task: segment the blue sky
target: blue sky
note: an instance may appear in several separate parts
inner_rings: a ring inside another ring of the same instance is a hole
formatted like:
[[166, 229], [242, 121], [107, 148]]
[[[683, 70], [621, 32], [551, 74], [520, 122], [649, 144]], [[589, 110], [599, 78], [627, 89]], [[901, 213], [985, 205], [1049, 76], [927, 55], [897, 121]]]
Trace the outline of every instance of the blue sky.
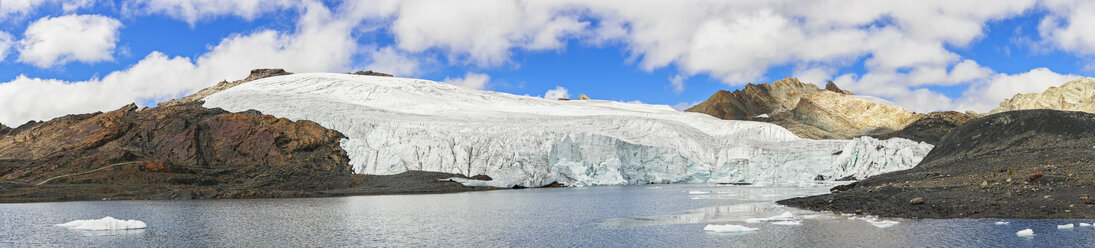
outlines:
[[345, 72], [370, 69], [402, 76], [458, 83], [469, 87], [540, 97], [561, 86], [571, 98], [583, 93], [597, 99], [663, 104], [682, 108], [703, 100], [716, 91], [740, 89], [746, 83], [762, 83], [793, 76], [817, 84], [831, 79], [846, 89], [891, 100], [914, 111], [951, 110], [986, 111], [1003, 99], [1017, 93], [1037, 92], [1075, 78], [1090, 76], [1095, 66], [1090, 54], [1095, 53], [1095, 25], [1085, 17], [1095, 14], [1095, 4], [1082, 1], [926, 1], [922, 2], [880, 1], [865, 5], [857, 1], [775, 1], [753, 2], [701, 1], [600, 1], [596, 2], [491, 0], [459, 2], [449, 1], [276, 1], [146, 0], [113, 1], [91, 0], [51, 0], [29, 1], [0, 0], [0, 123], [18, 123], [69, 114], [113, 109], [130, 102], [148, 105], [192, 92], [224, 80], [241, 79], [250, 68], [275, 67], [297, 72]]

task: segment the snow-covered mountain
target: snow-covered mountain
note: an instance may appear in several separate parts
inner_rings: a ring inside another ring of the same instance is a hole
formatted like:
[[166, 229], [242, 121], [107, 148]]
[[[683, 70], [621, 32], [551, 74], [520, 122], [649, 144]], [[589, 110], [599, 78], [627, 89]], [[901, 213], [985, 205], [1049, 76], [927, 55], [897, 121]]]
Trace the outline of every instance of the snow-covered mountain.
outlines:
[[664, 183], [743, 182], [783, 182], [841, 178], [848, 176], [862, 177], [914, 167], [933, 146], [903, 139], [877, 140], [867, 137], [850, 140], [804, 140], [777, 125], [759, 122], [720, 120], [705, 114], [678, 112], [665, 105], [633, 104], [598, 100], [560, 101], [464, 88], [444, 83], [415, 79], [324, 73], [306, 73], [260, 79], [205, 97], [205, 107], [219, 107], [231, 111], [257, 110], [280, 117], [311, 120], [348, 136], [341, 144], [357, 173], [392, 174], [415, 170], [491, 176], [492, 181], [460, 180], [469, 185], [537, 187], [556, 182], [572, 186]]

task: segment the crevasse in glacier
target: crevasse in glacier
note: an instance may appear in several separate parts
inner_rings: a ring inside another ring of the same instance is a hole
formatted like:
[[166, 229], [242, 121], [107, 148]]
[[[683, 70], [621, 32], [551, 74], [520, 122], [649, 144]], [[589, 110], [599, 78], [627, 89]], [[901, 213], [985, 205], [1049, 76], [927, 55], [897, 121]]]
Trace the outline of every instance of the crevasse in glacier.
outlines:
[[537, 187], [556, 182], [572, 186], [664, 183], [741, 182], [784, 182], [839, 179], [849, 176], [857, 178], [914, 167], [933, 146], [903, 139], [879, 140], [867, 137], [850, 140], [802, 140], [780, 126], [759, 122], [721, 120], [704, 114], [679, 112], [663, 105], [636, 104], [597, 100], [561, 101], [471, 89], [425, 80], [326, 73], [305, 73], [256, 80], [207, 97], [205, 106], [237, 111], [253, 109], [280, 117], [311, 120], [348, 136], [342, 142], [356, 173], [377, 174], [395, 174], [410, 170], [416, 170], [491, 176], [492, 181], [455, 179], [468, 185]]

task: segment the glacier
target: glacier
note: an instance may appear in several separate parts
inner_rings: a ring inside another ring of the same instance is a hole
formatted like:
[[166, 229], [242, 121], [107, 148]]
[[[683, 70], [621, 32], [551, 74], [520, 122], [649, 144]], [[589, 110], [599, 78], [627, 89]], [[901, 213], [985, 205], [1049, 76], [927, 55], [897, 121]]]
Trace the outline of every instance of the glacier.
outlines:
[[301, 73], [257, 80], [213, 94], [204, 99], [204, 106], [236, 112], [254, 109], [264, 113], [296, 120], [311, 120], [348, 136], [341, 143], [356, 173], [386, 175], [415, 170], [490, 176], [490, 182], [455, 177], [451, 180], [472, 186], [535, 187], [558, 183], [569, 186], [581, 186], [668, 183], [750, 182], [796, 182], [869, 176], [913, 167], [932, 149], [930, 144], [898, 138], [883, 140], [865, 137], [848, 140], [803, 140], [782, 127], [764, 122], [721, 120], [704, 114], [680, 112], [664, 105], [639, 104], [600, 100], [553, 100], [466, 88], [427, 80], [328, 73]]

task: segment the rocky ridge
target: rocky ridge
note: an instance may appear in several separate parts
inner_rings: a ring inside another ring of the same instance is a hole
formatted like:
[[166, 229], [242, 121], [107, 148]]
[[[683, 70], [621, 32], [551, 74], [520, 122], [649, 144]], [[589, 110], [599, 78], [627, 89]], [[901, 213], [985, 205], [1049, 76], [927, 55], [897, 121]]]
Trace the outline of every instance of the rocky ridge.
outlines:
[[971, 120], [947, 134], [919, 165], [911, 169], [874, 176], [852, 184], [834, 187], [831, 194], [781, 200], [780, 204], [816, 210], [858, 213], [895, 217], [924, 218], [1095, 218], [1095, 203], [1093, 198], [1095, 184], [1095, 114], [1080, 112], [1048, 110], [1021, 110], [1005, 112]]
[[1045, 91], [1040, 93], [1016, 94], [1013, 98], [1005, 100], [1000, 103], [998, 107], [990, 111], [990, 114], [1014, 110], [1035, 109], [1051, 109], [1058, 110], [1079, 111], [1095, 113], [1095, 78], [1083, 78], [1071, 81], [1056, 87], [1051, 87]]
[[824, 90], [813, 84], [804, 83], [794, 78], [786, 78], [772, 83], [760, 84], [748, 84], [743, 89], [732, 92], [719, 91], [707, 100], [684, 111], [705, 113], [721, 119], [734, 120], [750, 120], [772, 122], [790, 130], [800, 137], [815, 139], [847, 139], [865, 135], [880, 134], [898, 130], [922, 116], [908, 111], [893, 104], [877, 98], [860, 97], [829, 82]]
[[215, 85], [201, 90], [185, 97], [178, 99], [169, 100], [158, 104], [158, 106], [171, 106], [196, 102], [208, 96], [228, 89], [250, 81], [274, 76], [287, 75], [293, 74], [282, 69], [253, 69], [245, 79], [232, 81], [230, 82], [226, 80]]
[[971, 120], [981, 117], [980, 115], [973, 113], [962, 113], [954, 111], [939, 111], [937, 112], [932, 112], [923, 116], [900, 130], [873, 136], [873, 137], [884, 140], [896, 137], [933, 144], [938, 144], [941, 139], [948, 133], [954, 129]]

